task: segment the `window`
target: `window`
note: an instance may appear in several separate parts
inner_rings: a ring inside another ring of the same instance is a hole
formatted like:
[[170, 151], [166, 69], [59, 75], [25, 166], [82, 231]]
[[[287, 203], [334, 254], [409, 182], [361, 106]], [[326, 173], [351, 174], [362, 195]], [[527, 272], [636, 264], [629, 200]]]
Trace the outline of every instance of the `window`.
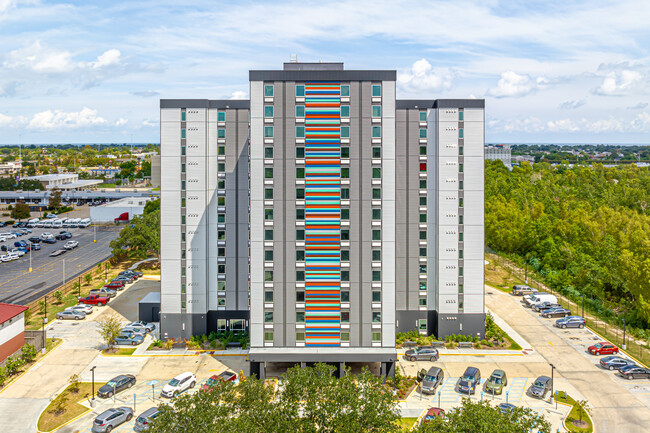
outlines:
[[459, 128], [459, 133], [458, 137], [460, 138], [464, 138], [463, 133], [463, 128]]
[[341, 240], [344, 241], [349, 241], [350, 239], [350, 234], [348, 229], [342, 229], [341, 232]]
[[372, 138], [381, 138], [381, 126], [373, 126], [372, 129]]
[[266, 188], [265, 191], [265, 199], [269, 200], [273, 199], [273, 189], [271, 188]]
[[265, 291], [264, 294], [264, 302], [267, 303], [273, 303], [274, 301], [274, 292], [272, 291]]
[[296, 158], [304, 158], [305, 156], [305, 148], [303, 147], [297, 147], [296, 150]]
[[350, 197], [350, 192], [349, 188], [342, 188], [341, 191], [341, 199], [349, 199]]
[[218, 118], [218, 122], [225, 122], [225, 112], [218, 112], [217, 116]]
[[274, 255], [274, 251], [272, 250], [265, 250], [264, 253], [264, 260], [267, 261], [272, 262], [273, 260]]
[[459, 235], [459, 242], [463, 242], [463, 232], [460, 232]]
[[426, 223], [427, 221], [427, 215], [425, 214], [419, 214], [419, 219], [420, 223]]
[[273, 179], [273, 168], [271, 167], [267, 167], [264, 169], [265, 175], [265, 179]]
[[427, 238], [427, 232], [425, 231], [420, 231], [419, 234], [419, 239], [422, 240], [426, 240]]
[[296, 138], [304, 138], [305, 136], [305, 127], [303, 126], [296, 126]]
[[304, 97], [305, 95], [305, 86], [303, 85], [296, 85], [296, 97]]
[[305, 251], [303, 250], [296, 250], [296, 261], [300, 262], [304, 262], [305, 260]]
[[296, 332], [296, 341], [299, 342], [304, 342], [305, 340], [305, 333], [303, 332]]
[[427, 303], [427, 302], [426, 298], [420, 298], [419, 301], [419, 306], [422, 307], [426, 307]]
[[457, 120], [462, 121], [464, 120], [464, 113], [463, 111], [459, 111], [459, 119]]
[[463, 276], [463, 271], [464, 271], [463, 267], [459, 267], [459, 276]]
[[182, 268], [181, 269], [181, 276], [186, 276], [186, 268], [184, 267]]
[[381, 340], [381, 333], [379, 332], [373, 332], [372, 335], [372, 341], [375, 342], [380, 342]]
[[181, 138], [184, 139], [186, 138], [186, 129], [181, 129]]
[[427, 198], [425, 197], [419, 197], [419, 202], [420, 206], [426, 206], [427, 202]]
[[459, 163], [459, 172], [462, 173], [463, 171], [463, 163]]
[[459, 251], [459, 259], [463, 259], [463, 251], [461, 248]]
[[225, 189], [225, 180], [219, 180], [218, 183], [218, 189]]
[[372, 158], [381, 158], [381, 148], [379, 147], [373, 147], [372, 150]]
[[463, 182], [461, 179], [459, 182], [459, 190], [463, 190]]
[[226, 319], [218, 319], [217, 322], [217, 331], [220, 332], [225, 332], [226, 330]]
[[181, 198], [181, 206], [182, 208], [186, 207], [186, 198]]
[[381, 168], [377, 167], [373, 167], [372, 170], [372, 178], [375, 179], [381, 179]]
[[381, 261], [381, 251], [379, 250], [373, 250], [372, 253], [372, 261]]
[[273, 323], [273, 312], [264, 312], [264, 323]]
[[301, 167], [297, 167], [299, 168], [296, 168], [296, 178], [299, 179], [304, 179], [305, 177], [305, 168]]
[[221, 247], [219, 248], [218, 249], [218, 257], [225, 257], [226, 255], [226, 248]]
[[427, 113], [426, 111], [423, 111], [419, 112], [419, 121], [422, 122], [426, 122], [427, 120]]
[[377, 188], [373, 188], [372, 193], [372, 198], [375, 199], [381, 199], [381, 189]]
[[348, 332], [343, 332], [339, 335], [341, 335], [341, 341], [345, 342], [349, 342], [350, 338], [350, 333]]
[[296, 301], [299, 302], [305, 302], [305, 292], [303, 291], [297, 291], [296, 294]]
[[381, 313], [379, 312], [372, 312], [372, 323], [381, 323]]
[[463, 215], [460, 215], [459, 218], [459, 224], [462, 225], [463, 225]]
[[305, 230], [303, 229], [298, 229], [300, 230], [296, 230], [296, 240], [304, 240], [305, 236]]
[[296, 209], [296, 220], [304, 220], [305, 218], [305, 209]]
[[375, 229], [376, 230], [372, 230], [372, 240], [381, 240], [381, 230]]
[[303, 312], [296, 312], [296, 323], [304, 323], [305, 321], [305, 313]]
[[271, 220], [273, 220], [273, 209], [265, 209], [264, 212], [264, 219], [268, 221]]
[[350, 218], [350, 209], [344, 208], [345, 209], [341, 209], [341, 220], [349, 220]]
[[187, 112], [183, 111], [181, 113], [181, 121], [186, 121], [186, 113]]
[[426, 247], [424, 248], [420, 248], [419, 255], [421, 257], [426, 257], [427, 255], [427, 251]]
[[296, 191], [296, 199], [304, 199], [305, 197], [305, 192], [304, 188], [297, 188]]
[[422, 274], [426, 274], [427, 272], [427, 266], [425, 265], [419, 265], [419, 273]]
[[218, 129], [218, 138], [221, 139], [225, 138], [226, 134], [226, 130], [224, 129]]
[[218, 155], [225, 155], [225, 146], [218, 146]]
[[461, 155], [462, 157], [463, 153], [463, 146], [459, 146], [459, 155]]
[[427, 289], [427, 283], [425, 282], [420, 282], [419, 285], [419, 290], [422, 291], [426, 291]]
[[246, 331], [245, 330], [245, 320], [243, 319], [231, 319], [230, 321], [230, 325], [231, 331], [236, 332]]
[[349, 97], [350, 95], [350, 86], [348, 85], [341, 85], [340, 90], [340, 96], [345, 97]]
[[264, 88], [264, 96], [267, 97], [273, 97], [274, 95], [274, 86], [272, 85], [265, 85]]
[[181, 233], [181, 241], [184, 242], [186, 241], [186, 235], [185, 233]]
[[181, 155], [184, 156], [186, 155], [186, 146], [181, 146]]
[[341, 291], [341, 302], [350, 302], [350, 292], [348, 291]]
[[350, 148], [348, 147], [341, 147], [341, 158], [349, 158], [350, 156]]
[[381, 292], [377, 291], [373, 291], [372, 294], [372, 302], [379, 303], [377, 302], [381, 302]]
[[182, 225], [186, 224], [186, 219], [185, 215], [181, 215], [181, 223]]
[[349, 179], [350, 175], [350, 169], [346, 167], [342, 167], [341, 170], [341, 178], [345, 179]]
[[375, 220], [381, 220], [381, 209], [372, 208], [372, 219]]
[[372, 273], [372, 280], [373, 282], [377, 282], [381, 281], [381, 271], [375, 270], [373, 270]]
[[181, 258], [184, 259], [186, 258], [186, 252], [187, 251], [183, 250], [181, 252]]
[[295, 108], [296, 117], [299, 118], [304, 118], [305, 116], [305, 106], [303, 105], [297, 105]]
[[267, 342], [273, 342], [273, 332], [266, 331], [268, 332], [264, 332], [264, 341]]
[[273, 271], [265, 271], [264, 274], [264, 281], [269, 282], [273, 281]]
[[459, 207], [461, 207], [462, 209], [463, 205], [463, 198], [459, 198]]
[[341, 253], [341, 261], [349, 261], [350, 259], [350, 251], [348, 250], [341, 250], [340, 255]]
[[375, 118], [380, 118], [381, 116], [381, 106], [377, 105], [373, 105], [372, 108], [372, 117]]
[[181, 190], [185, 190], [186, 188], [186, 181], [181, 181]]
[[226, 272], [226, 265], [218, 265], [218, 273], [223, 274], [227, 273]]
[[463, 284], [458, 284], [458, 292], [459, 294], [463, 294], [464, 288], [463, 289]]
[[341, 314], [341, 323], [349, 323], [350, 321], [350, 313], [346, 311], [342, 311]]
[[425, 163], [420, 163], [419, 166], [419, 171], [422, 172], [426, 172], [427, 168], [427, 164]]
[[350, 136], [350, 127], [348, 126], [341, 126], [340, 129], [341, 138], [349, 138]]
[[303, 271], [296, 271], [296, 281], [305, 281], [305, 272]]
[[422, 138], [427, 138], [427, 129], [421, 128], [423, 129], [419, 129], [419, 138], [424, 139]]
[[264, 106], [264, 117], [267, 118], [273, 118], [274, 116], [274, 106]]
[[218, 291], [225, 291], [226, 285], [227, 284], [223, 281], [219, 281], [218, 284]]
[[219, 231], [218, 232], [218, 240], [225, 240], [226, 235], [225, 232], [226, 231], [221, 230]]
[[264, 232], [264, 239], [267, 241], [272, 241], [274, 236], [273, 230], [271, 229], [266, 229]]
[[265, 126], [264, 129], [264, 137], [267, 138], [273, 138], [274, 134], [274, 127], [272, 126]]
[[372, 88], [372, 97], [381, 97], [381, 85], [373, 85]]
[[264, 150], [264, 157], [270, 159], [272, 159], [274, 156], [274, 148], [272, 147], [265, 147]]
[[427, 329], [427, 320], [425, 319], [418, 319], [418, 329], [421, 331], [426, 331]]
[[218, 171], [223, 172], [225, 171], [225, 163], [218, 163], [217, 168]]
[[341, 117], [344, 118], [349, 118], [350, 116], [350, 106], [348, 105], [343, 105], [340, 107], [341, 111]]
[[349, 271], [341, 271], [341, 281], [348, 282], [349, 282]]

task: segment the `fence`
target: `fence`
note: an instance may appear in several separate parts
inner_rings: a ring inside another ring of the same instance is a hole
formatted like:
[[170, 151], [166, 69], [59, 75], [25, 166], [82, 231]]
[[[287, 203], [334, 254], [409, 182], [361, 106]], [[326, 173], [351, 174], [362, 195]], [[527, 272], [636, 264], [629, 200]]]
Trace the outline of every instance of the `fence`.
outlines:
[[[528, 271], [528, 285], [542, 292], [547, 292], [556, 296], [560, 305], [570, 310], [572, 315], [579, 315], [585, 318], [588, 327], [622, 349], [625, 345], [627, 353], [646, 365], [650, 365], [650, 349], [647, 342], [629, 335], [622, 328], [622, 323], [616, 324], [609, 323], [593, 314], [589, 311], [588, 306], [584, 304], [584, 299], [580, 302], [575, 302], [567, 298], [551, 288], [531, 277], [532, 272]], [[496, 261], [502, 267], [512, 273], [512, 275], [522, 281], [526, 281], [526, 272], [507, 259], [494, 254], [490, 258]]]
[[44, 347], [45, 342], [47, 337], [47, 330], [25, 330], [24, 337], [26, 345], [27, 343], [35, 347], [37, 351], [41, 351]]

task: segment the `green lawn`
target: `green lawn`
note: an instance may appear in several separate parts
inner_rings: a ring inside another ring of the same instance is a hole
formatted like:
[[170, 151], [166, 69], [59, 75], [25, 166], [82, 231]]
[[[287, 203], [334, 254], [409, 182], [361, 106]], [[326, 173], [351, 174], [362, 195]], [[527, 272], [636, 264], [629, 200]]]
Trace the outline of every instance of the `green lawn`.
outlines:
[[136, 349], [136, 348], [113, 347], [110, 351], [107, 349], [102, 350], [102, 354], [112, 356], [125, 356], [132, 355]]
[[403, 431], [410, 431], [411, 429], [414, 425], [418, 418], [412, 417], [408, 417], [406, 418], [401, 418], [398, 422], [398, 426], [402, 428]]
[[559, 398], [556, 400], [559, 402], [565, 403], [573, 406], [565, 422], [566, 427], [568, 428], [570, 432], [581, 433], [593, 433], [593, 426], [591, 420], [588, 415], [583, 415], [582, 420], [587, 422], [589, 425], [585, 428], [581, 428], [574, 425], [572, 421], [580, 419], [578, 411], [575, 405], [575, 400], [572, 398], [565, 392], [560, 391]]
[[[61, 394], [65, 394], [68, 398], [63, 407], [62, 412], [58, 413], [53, 412], [52, 408], [55, 403], [53, 400], [41, 415], [37, 425], [39, 431], [48, 432], [53, 430], [65, 423], [89, 410], [84, 406], [79, 404], [78, 402], [90, 397], [92, 390], [92, 383], [82, 382], [79, 387], [79, 391], [75, 393], [70, 392], [70, 386], [56, 398], [61, 398]], [[106, 383], [95, 383], [94, 388], [95, 392]]]

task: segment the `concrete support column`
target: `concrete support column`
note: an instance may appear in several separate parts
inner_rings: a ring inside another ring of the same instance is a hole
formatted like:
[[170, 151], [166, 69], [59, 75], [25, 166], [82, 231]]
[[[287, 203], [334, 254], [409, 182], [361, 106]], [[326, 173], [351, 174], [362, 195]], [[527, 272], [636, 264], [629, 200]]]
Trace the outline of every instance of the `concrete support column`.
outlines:
[[342, 378], [344, 376], [345, 372], [345, 362], [339, 362], [338, 365], [337, 372], [337, 376], [338, 378]]

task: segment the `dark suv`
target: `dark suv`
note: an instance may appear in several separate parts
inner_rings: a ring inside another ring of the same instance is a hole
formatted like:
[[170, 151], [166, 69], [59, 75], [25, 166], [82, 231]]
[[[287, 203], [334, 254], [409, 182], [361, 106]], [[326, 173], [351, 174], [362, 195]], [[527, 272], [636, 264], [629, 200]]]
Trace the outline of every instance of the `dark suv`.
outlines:
[[430, 346], [421, 346], [406, 351], [404, 356], [406, 360], [412, 361], [421, 360], [436, 361], [439, 357], [438, 350]]
[[474, 394], [476, 391], [477, 385], [480, 384], [481, 378], [481, 374], [479, 369], [474, 367], [468, 367], [462, 377], [458, 379], [457, 386], [458, 392], [468, 394]]
[[421, 392], [424, 394], [435, 394], [438, 386], [441, 385], [444, 380], [444, 373], [442, 369], [438, 367], [431, 367], [427, 372], [423, 378], [421, 384]]

